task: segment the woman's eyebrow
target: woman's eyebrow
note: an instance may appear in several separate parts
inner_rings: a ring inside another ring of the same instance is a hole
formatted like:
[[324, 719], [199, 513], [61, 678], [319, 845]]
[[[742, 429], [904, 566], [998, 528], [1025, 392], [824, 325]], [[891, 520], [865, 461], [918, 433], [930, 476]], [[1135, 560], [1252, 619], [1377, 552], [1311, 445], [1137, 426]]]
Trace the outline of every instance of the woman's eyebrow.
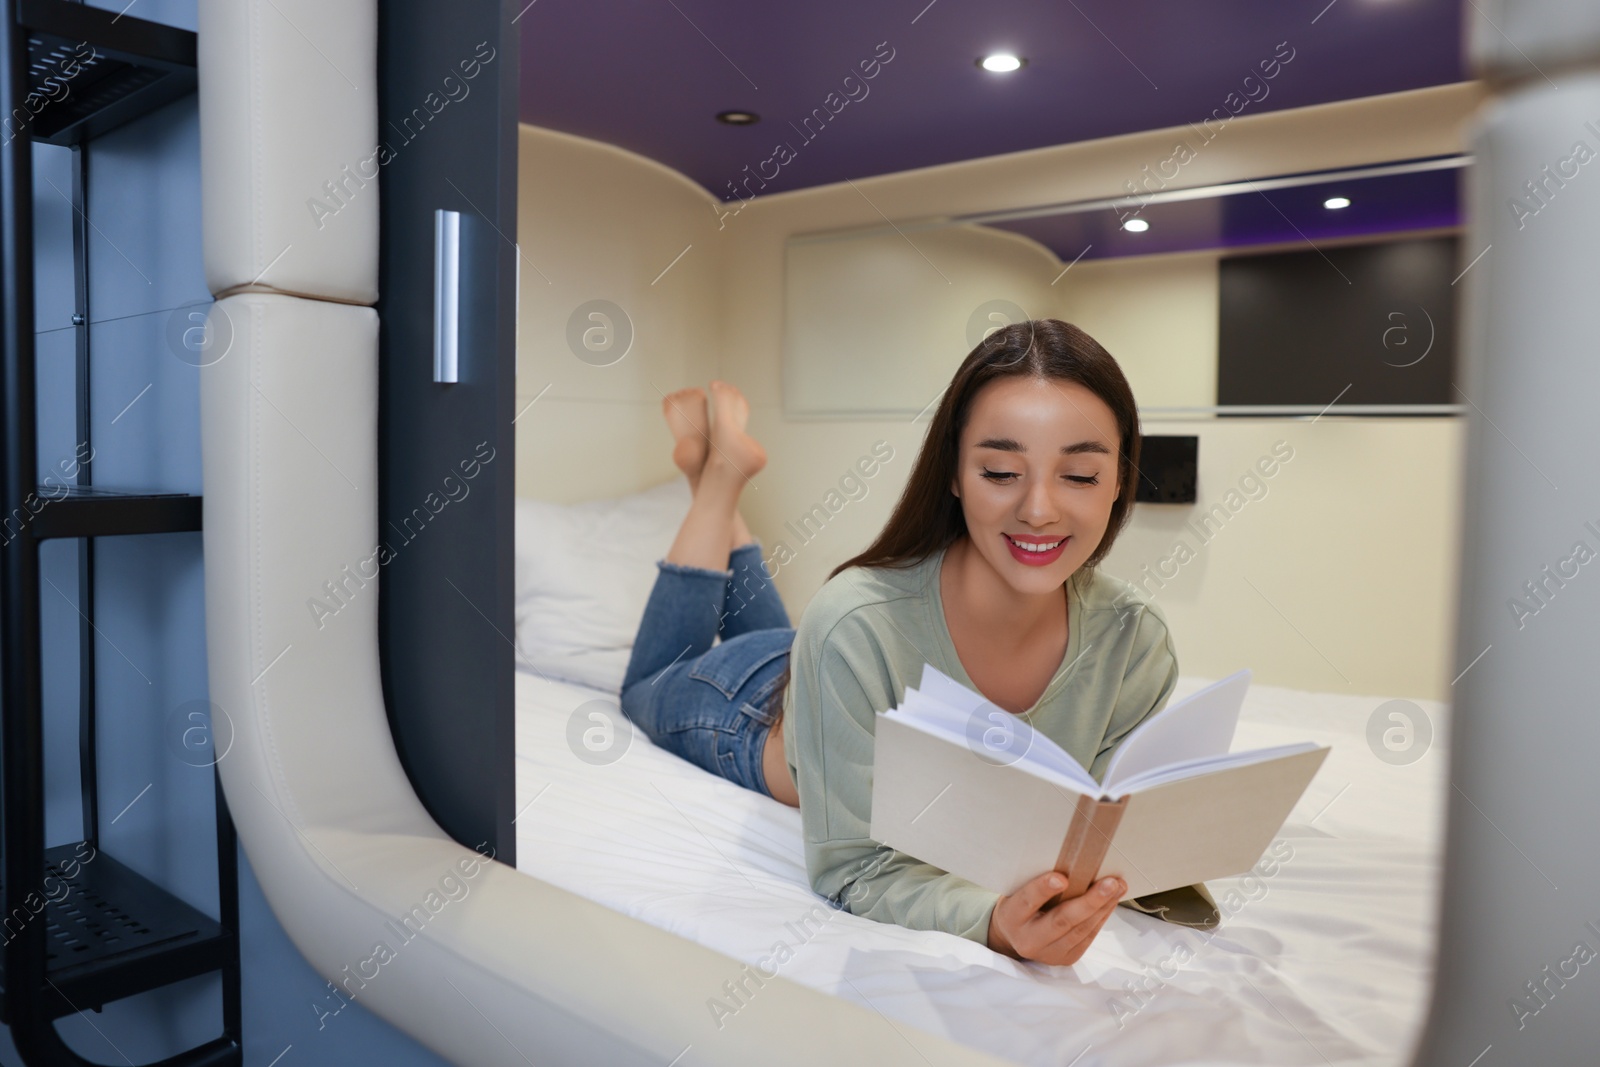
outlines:
[[[1085, 440], [1062, 446], [1059, 452], [1063, 455], [1073, 455], [1087, 453], [1111, 454], [1109, 447], [1097, 440]], [[989, 437], [975, 443], [975, 448], [987, 448], [1009, 452], [1024, 453], [1028, 450], [1017, 440], [1007, 437]]]

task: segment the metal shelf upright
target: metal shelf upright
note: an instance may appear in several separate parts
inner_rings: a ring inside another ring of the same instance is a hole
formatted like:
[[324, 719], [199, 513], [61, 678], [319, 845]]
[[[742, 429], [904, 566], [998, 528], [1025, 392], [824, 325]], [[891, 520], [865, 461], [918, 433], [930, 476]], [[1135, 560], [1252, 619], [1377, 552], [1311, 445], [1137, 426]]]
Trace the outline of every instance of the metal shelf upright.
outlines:
[[[69, 145], [73, 159], [77, 441], [90, 442], [90, 360], [86, 142], [186, 95], [196, 88], [196, 36], [190, 32], [66, 0], [0, 0], [0, 351], [0, 506], [0, 708], [3, 712], [0, 811], [0, 918], [5, 938], [0, 970], [0, 1016], [28, 1067], [91, 1067], [57, 1033], [54, 1020], [192, 977], [219, 971], [222, 977], [222, 1035], [162, 1061], [158, 1067], [206, 1067], [243, 1064], [236, 837], [214, 769], [220, 922], [207, 916], [99, 849], [94, 616], [95, 540], [100, 537], [200, 530], [202, 501], [199, 496], [119, 490], [93, 484], [92, 458], [79, 464], [76, 486], [38, 486], [32, 204], [32, 144]], [[77, 539], [79, 585], [79, 747], [84, 836], [81, 841], [45, 848], [39, 546], [51, 537]]]

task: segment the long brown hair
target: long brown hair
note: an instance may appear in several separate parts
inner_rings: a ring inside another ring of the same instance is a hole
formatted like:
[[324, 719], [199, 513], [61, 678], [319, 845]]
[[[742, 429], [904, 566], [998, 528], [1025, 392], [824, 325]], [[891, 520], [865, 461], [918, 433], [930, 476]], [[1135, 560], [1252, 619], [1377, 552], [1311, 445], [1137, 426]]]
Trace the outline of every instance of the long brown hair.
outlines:
[[[950, 489], [958, 469], [959, 443], [977, 393], [992, 380], [1022, 376], [1076, 382], [1103, 400], [1117, 419], [1119, 434], [1119, 491], [1100, 542], [1070, 580], [1082, 582], [1105, 557], [1131, 516], [1136, 492], [1141, 435], [1135, 397], [1118, 363], [1099, 343], [1075, 325], [1056, 319], [1040, 319], [1013, 324], [990, 333], [965, 357], [940, 401], [906, 485], [883, 531], [865, 550], [832, 569], [829, 580], [850, 567], [910, 567], [952, 544], [967, 532], [960, 500]], [[790, 678], [787, 666], [771, 697], [778, 702]]]

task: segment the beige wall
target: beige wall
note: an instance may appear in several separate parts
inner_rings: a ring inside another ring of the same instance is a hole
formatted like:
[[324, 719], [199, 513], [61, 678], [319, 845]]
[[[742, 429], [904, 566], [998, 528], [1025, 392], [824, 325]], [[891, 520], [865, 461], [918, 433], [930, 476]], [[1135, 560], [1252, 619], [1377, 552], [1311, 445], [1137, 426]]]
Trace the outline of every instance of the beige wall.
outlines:
[[[521, 254], [518, 327], [517, 495], [564, 502], [626, 494], [676, 475], [667, 446], [671, 439], [659, 415], [663, 393], [715, 376], [719, 357], [721, 274], [717, 259], [726, 249], [716, 241], [717, 221], [711, 196], [681, 174], [635, 154], [592, 141], [525, 125], [520, 128], [518, 242]], [[616, 348], [580, 360], [568, 342], [569, 321], [575, 310], [592, 300], [608, 300], [622, 309], [633, 329], [632, 347], [615, 363]]]
[[1195, 253], [1080, 262], [1056, 285], [1062, 292], [1056, 307], [1057, 315], [1085, 330], [1118, 359], [1141, 408], [1214, 405], [1216, 401], [1220, 256], [1214, 252]]
[[[1457, 551], [1458, 474], [1465, 425], [1456, 418], [1273, 418], [1176, 420], [1146, 416], [1145, 433], [1199, 435], [1200, 463], [1196, 505], [1141, 505], [1104, 565], [1107, 571], [1136, 582], [1164, 609], [1175, 630], [1182, 670], [1215, 677], [1249, 665], [1258, 681], [1319, 690], [1448, 699]], [[1071, 273], [1062, 316], [1084, 328], [1119, 359], [1142, 408], [1215, 404], [1219, 257], [1215, 252], [1080, 263]]]
[[790, 416], [890, 414], [910, 418], [941, 393], [973, 345], [965, 341], [969, 317], [975, 309], [997, 298], [1010, 300], [1033, 317], [1050, 317], [1060, 292], [1048, 284], [1062, 269], [1051, 249], [1020, 235], [991, 227], [959, 225], [917, 232], [914, 243], [895, 231], [839, 239], [797, 240], [788, 245], [785, 262], [783, 397]]
[[[558, 292], [524, 267], [520, 391], [528, 397], [555, 382], [519, 425], [518, 492], [561, 501], [608, 495], [649, 485], [671, 474], [656, 392], [720, 374], [742, 387], [753, 402], [752, 428], [773, 459], [745, 498], [744, 513], [770, 553], [783, 541], [795, 555], [778, 569], [777, 584], [796, 618], [835, 564], [865, 545], [886, 520], [920, 442], [927, 419], [790, 420], [783, 415], [784, 247], [791, 234], [1120, 194], [1125, 180], [1170, 155], [1182, 128], [1060, 146], [759, 198], [717, 221], [713, 199], [645, 160], [544, 131], [524, 127], [521, 241], [537, 263], [541, 252], [568, 279]], [[1201, 435], [1200, 503], [1194, 507], [1141, 505], [1106, 569], [1134, 580], [1171, 557], [1187, 521], [1221, 503], [1237, 509], [1208, 541], [1187, 537], [1194, 554], [1163, 587], [1145, 582], [1172, 622], [1183, 672], [1214, 677], [1250, 665], [1258, 682], [1337, 692], [1448, 698], [1461, 429], [1454, 419], [1329, 418], [1149, 423], [1145, 430]], [[1079, 265], [1064, 280], [1062, 311], [1102, 341], [1122, 363], [1143, 407], [1191, 404], [1215, 387], [1215, 257], [1190, 255]], [[1184, 168], [1173, 187], [1454, 152], [1482, 93], [1474, 83], [1235, 119]], [[609, 284], [650, 317], [652, 346], [607, 369], [583, 366], [560, 341], [564, 312]], [[1279, 439], [1294, 451], [1253, 498], [1225, 495]], [[894, 454], [851, 500], [839, 482], [881, 440]], [[797, 536], [795, 520], [826, 500], [839, 509], [821, 530]], [[650, 278], [690, 242], [695, 246], [666, 277], [680, 284], [664, 305]], [[599, 195], [599, 178], [580, 167], [625, 173], [628, 196]]]
[[[982, 333], [982, 323], [998, 301], [1008, 302], [1032, 318], [1056, 317], [1079, 324], [1121, 360], [1141, 407], [1204, 406], [1215, 404], [1219, 254], [1210, 252], [1062, 263], [1046, 246], [1002, 229], [968, 224], [902, 234], [892, 231], [830, 239], [794, 238], [786, 245], [782, 377], [783, 412], [790, 418], [911, 418], [938, 396]], [[992, 325], [1013, 320], [1002, 315]]]
[[1146, 423], [1146, 433], [1197, 433], [1201, 439], [1197, 505], [1141, 505], [1104, 565], [1109, 572], [1138, 583], [1165, 611], [1174, 631], [1182, 671], [1216, 677], [1248, 665], [1259, 682], [1321, 691], [1448, 700], [1458, 549], [1458, 475], [1464, 427], [1458, 419], [1324, 417], [1319, 420], [1229, 420]]

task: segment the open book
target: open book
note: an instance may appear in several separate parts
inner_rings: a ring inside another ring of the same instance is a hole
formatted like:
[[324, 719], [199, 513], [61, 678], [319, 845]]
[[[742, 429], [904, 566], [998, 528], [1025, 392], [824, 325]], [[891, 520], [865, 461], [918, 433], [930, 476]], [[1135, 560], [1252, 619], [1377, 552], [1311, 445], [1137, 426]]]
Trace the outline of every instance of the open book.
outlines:
[[1250, 674], [1244, 669], [1150, 716], [1121, 740], [1100, 784], [1062, 747], [1011, 714], [926, 664], [919, 689], [908, 687], [898, 708], [877, 712], [870, 836], [927, 863], [1007, 896], [1047, 869], [1066, 873], [1069, 886], [1056, 900], [1079, 895], [1100, 876], [1116, 874], [1126, 882], [1125, 900], [1244, 872], [1257, 863], [1330, 750], [1311, 741], [1243, 752], [1229, 752]]

